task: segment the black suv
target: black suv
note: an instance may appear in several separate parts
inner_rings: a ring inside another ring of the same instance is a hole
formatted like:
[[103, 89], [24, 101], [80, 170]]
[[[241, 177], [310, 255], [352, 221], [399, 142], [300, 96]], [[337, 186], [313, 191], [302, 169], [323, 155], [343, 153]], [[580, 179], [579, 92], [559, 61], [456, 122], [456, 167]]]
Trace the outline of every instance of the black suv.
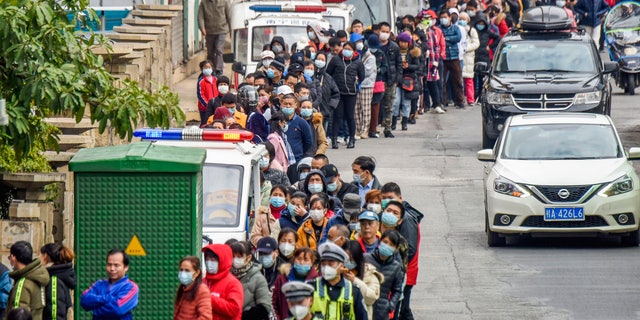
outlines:
[[590, 36], [580, 29], [572, 31], [570, 18], [563, 8], [552, 6], [541, 6], [530, 9], [523, 15], [520, 28], [511, 30], [501, 41], [495, 52], [491, 67], [481, 61], [475, 65], [475, 71], [486, 76], [481, 98], [482, 110], [482, 140], [483, 148], [492, 148], [506, 119], [512, 115], [534, 112], [555, 111], [586, 112], [605, 114], [609, 115], [611, 110], [611, 86], [609, 82], [609, 74], [616, 70], [616, 64], [612, 62], [602, 62], [598, 51]]

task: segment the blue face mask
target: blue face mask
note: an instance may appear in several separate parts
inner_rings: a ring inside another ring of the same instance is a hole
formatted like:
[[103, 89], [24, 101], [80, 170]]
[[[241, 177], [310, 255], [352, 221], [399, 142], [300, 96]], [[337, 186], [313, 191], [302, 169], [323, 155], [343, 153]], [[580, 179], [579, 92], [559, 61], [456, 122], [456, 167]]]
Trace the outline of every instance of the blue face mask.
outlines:
[[444, 26], [448, 26], [449, 24], [449, 18], [441, 18], [440, 20], [440, 24]]
[[313, 112], [313, 109], [301, 109], [300, 111], [300, 115], [303, 117], [307, 118], [312, 116]]
[[214, 70], [210, 68], [206, 68], [202, 70], [202, 72], [205, 76], [209, 76], [212, 75], [213, 71]]
[[381, 219], [382, 223], [386, 226], [391, 227], [395, 227], [397, 224], [399, 219], [392, 213], [384, 211], [381, 217]]
[[285, 204], [285, 198], [283, 197], [279, 197], [275, 196], [270, 198], [270, 203], [273, 207], [278, 208], [280, 208], [284, 206]]
[[293, 108], [287, 108], [283, 107], [282, 109], [281, 107], [281, 110], [287, 117], [291, 115], [295, 112], [295, 109]]
[[232, 116], [236, 111], [236, 109], [234, 108], [228, 108], [228, 109]]
[[357, 268], [357, 264], [353, 261], [351, 260], [349, 260], [345, 262], [345, 268], [347, 268], [349, 270], [353, 270]]
[[362, 178], [360, 174], [354, 174], [353, 177], [354, 182], [359, 183], [357, 184], [361, 184], [362, 183], [364, 179]]
[[349, 58], [351, 58], [352, 57], [354, 52], [352, 50], [344, 49], [342, 53], [344, 57]]
[[381, 202], [382, 208], [385, 209], [388, 204], [392, 199], [385, 199], [383, 198]]
[[300, 180], [302, 180], [306, 179], [307, 175], [308, 177], [308, 172], [302, 172], [304, 173], [300, 173]]
[[315, 194], [323, 191], [323, 185], [320, 183], [316, 183], [312, 184], [309, 184], [308, 187], [309, 192], [313, 193], [311, 194]]
[[296, 273], [300, 275], [307, 275], [311, 268], [311, 265], [299, 264], [294, 264], [294, 266], [293, 266]]
[[310, 78], [314, 76], [315, 72], [315, 71], [310, 69], [306, 69], [305, 68], [304, 73], [305, 76]]
[[288, 124], [284, 124], [286, 125], [282, 128], [282, 132], [286, 133], [288, 130]]
[[259, 167], [262, 169], [266, 168], [269, 164], [269, 160], [271, 159], [264, 157], [262, 157], [259, 161]]
[[295, 204], [289, 203], [287, 208], [291, 215], [294, 215], [295, 214], [295, 210], [296, 206]]
[[261, 255], [259, 259], [261, 264], [266, 268], [271, 268], [274, 264], [274, 260], [272, 254], [267, 254], [265, 255]]
[[179, 281], [180, 281], [182, 285], [187, 286], [193, 283], [193, 272], [183, 271], [179, 271], [178, 275]]
[[219, 265], [218, 261], [205, 261], [205, 265], [207, 273], [213, 274], [217, 274]]
[[378, 247], [378, 251], [382, 257], [390, 257], [394, 254], [395, 250], [394, 248], [383, 242], [380, 242], [379, 246]]
[[275, 72], [271, 69], [267, 69], [266, 73], [268, 78], [274, 78], [275, 76]]
[[484, 30], [487, 27], [483, 24], [476, 24], [476, 29], [480, 31]]
[[467, 22], [464, 20], [460, 20], [459, 22], [458, 20], [458, 25], [461, 26], [465, 27], [466, 25], [467, 27]]
[[332, 183], [327, 184], [327, 191], [332, 192], [336, 191], [338, 187], [338, 183], [337, 181]]
[[316, 52], [310, 52], [310, 58], [311, 60], [315, 60], [315, 58], [317, 54]]

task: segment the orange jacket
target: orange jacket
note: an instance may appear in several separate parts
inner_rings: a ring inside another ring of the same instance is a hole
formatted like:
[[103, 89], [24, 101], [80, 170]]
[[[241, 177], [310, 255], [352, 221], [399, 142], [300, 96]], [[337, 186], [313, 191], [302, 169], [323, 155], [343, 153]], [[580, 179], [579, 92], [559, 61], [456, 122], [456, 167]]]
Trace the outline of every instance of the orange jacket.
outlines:
[[[297, 248], [304, 247], [308, 247], [313, 250], [317, 250], [318, 243], [319, 239], [316, 239], [315, 233], [314, 231], [312, 219], [308, 218], [299, 228], [297, 231], [298, 237], [298, 241], [296, 245]], [[326, 226], [328, 220], [325, 215], [323, 219], [322, 230], [320, 234], [323, 234], [324, 229]]]
[[191, 290], [197, 290], [193, 287], [189, 289], [185, 290], [181, 298], [176, 304], [174, 308], [174, 320], [210, 320], [212, 317], [212, 311], [210, 293], [209, 288], [202, 282], [197, 289], [198, 291], [193, 301], [187, 301], [185, 297], [186, 293]]

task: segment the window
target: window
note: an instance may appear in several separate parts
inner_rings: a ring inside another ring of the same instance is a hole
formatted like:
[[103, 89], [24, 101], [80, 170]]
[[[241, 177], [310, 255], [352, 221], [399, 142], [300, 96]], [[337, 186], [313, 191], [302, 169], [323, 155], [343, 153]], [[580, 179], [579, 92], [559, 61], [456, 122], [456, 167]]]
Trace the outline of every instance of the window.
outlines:
[[393, 23], [390, 13], [390, 5], [388, 0], [347, 0], [346, 3], [349, 4], [354, 5], [355, 9], [352, 21], [356, 19], [360, 19], [365, 27], [382, 22]]
[[248, 29], [244, 29], [236, 30], [235, 33], [235, 60], [247, 64], [246, 58], [247, 56], [248, 33]]
[[241, 209], [243, 168], [242, 166], [228, 165], [217, 165], [206, 164], [203, 168], [203, 223], [204, 227], [230, 227], [237, 226], [240, 220]]
[[582, 72], [595, 73], [596, 67], [590, 44], [571, 41], [554, 42], [550, 41], [530, 41], [526, 42], [508, 43], [503, 46], [497, 57], [496, 68], [496, 72]]
[[304, 41], [305, 43], [309, 41], [305, 21], [305, 25], [293, 26], [266, 26], [256, 27], [253, 29], [252, 40], [252, 54], [251, 56], [253, 61], [259, 61], [261, 53], [265, 44], [270, 44], [274, 36], [279, 36], [283, 37], [286, 46], [285, 50], [289, 51], [293, 43], [300, 41]]

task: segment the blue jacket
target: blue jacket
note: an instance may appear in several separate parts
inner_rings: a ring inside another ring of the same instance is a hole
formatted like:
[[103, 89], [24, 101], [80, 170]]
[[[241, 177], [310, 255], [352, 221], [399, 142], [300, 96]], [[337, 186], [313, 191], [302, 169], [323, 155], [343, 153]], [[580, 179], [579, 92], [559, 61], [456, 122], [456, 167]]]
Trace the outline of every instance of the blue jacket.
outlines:
[[285, 228], [290, 228], [296, 231], [299, 229], [299, 228], [304, 222], [308, 217], [308, 213], [303, 217], [296, 217], [296, 220], [294, 221], [291, 214], [287, 208], [286, 208], [282, 210], [279, 220], [281, 230]]
[[609, 5], [603, 0], [580, 0], [573, 8], [574, 12], [578, 15], [579, 19], [578, 24], [582, 26], [595, 27], [600, 25], [600, 17], [607, 13], [609, 9]]
[[290, 145], [294, 155], [296, 162], [300, 161], [303, 157], [305, 153], [312, 145], [312, 132], [310, 127], [306, 120], [303, 119], [297, 115], [293, 114], [295, 115], [288, 122], [288, 129], [286, 133], [287, 139]]
[[459, 48], [458, 43], [460, 42], [462, 37], [460, 29], [457, 25], [451, 24], [447, 27], [441, 26], [442, 31], [446, 42], [446, 57], [443, 58], [443, 60], [452, 60], [459, 59]]
[[6, 309], [9, 296], [12, 286], [11, 278], [9, 276], [9, 269], [5, 265], [0, 263], [0, 310]]
[[115, 283], [111, 284], [108, 279], [102, 279], [97, 281], [82, 294], [80, 304], [84, 310], [93, 312], [93, 320], [128, 320], [133, 319], [132, 312], [138, 303], [138, 298], [139, 290], [137, 285], [126, 276]]
[[327, 224], [322, 233], [321, 239], [320, 240], [318, 244], [321, 244], [325, 242], [328, 238], [328, 231], [332, 226], [337, 225], [343, 225], [348, 226], [350, 222], [345, 219], [344, 214], [342, 210], [340, 210], [335, 212], [334, 216], [333, 216], [328, 220]]
[[264, 116], [264, 115], [254, 111], [249, 115], [246, 126], [246, 129], [254, 133], [254, 137], [251, 141], [257, 144], [262, 142], [267, 141], [267, 137], [269, 134], [269, 125]]

